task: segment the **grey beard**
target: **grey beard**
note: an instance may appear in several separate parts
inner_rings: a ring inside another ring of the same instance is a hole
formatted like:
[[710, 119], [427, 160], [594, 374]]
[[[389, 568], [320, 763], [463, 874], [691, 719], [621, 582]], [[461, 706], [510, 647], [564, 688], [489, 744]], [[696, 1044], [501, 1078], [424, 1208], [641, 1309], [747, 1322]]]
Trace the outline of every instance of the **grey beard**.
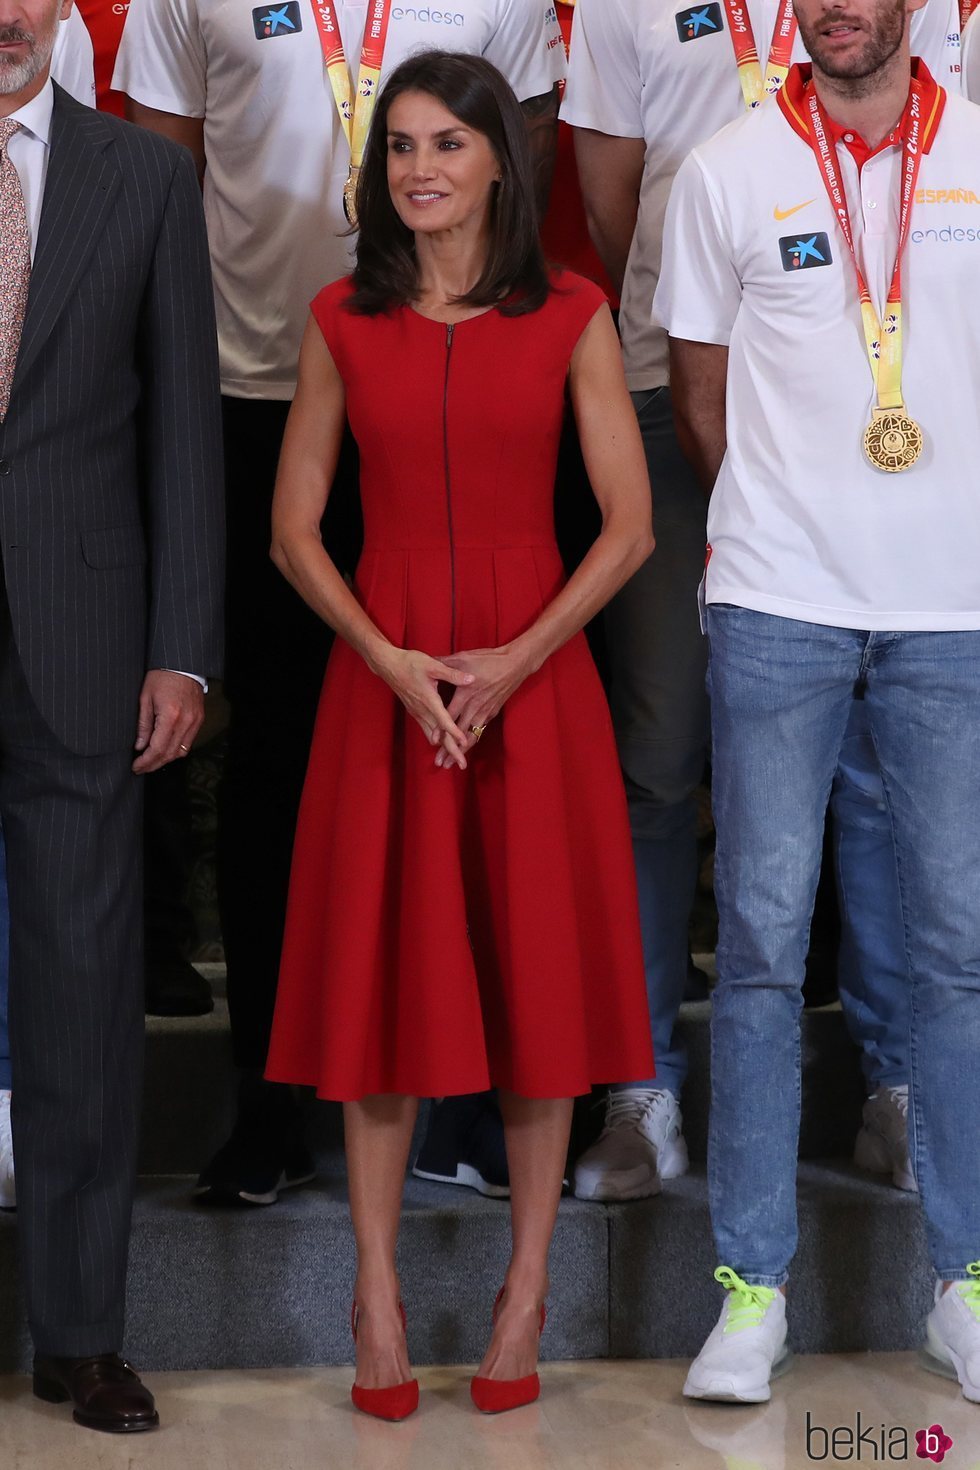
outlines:
[[27, 57], [19, 61], [10, 61], [0, 58], [0, 95], [13, 95], [30, 85], [49, 62], [53, 50], [57, 29], [57, 21], [55, 27], [48, 37], [31, 36], [27, 33], [19, 31], [0, 33], [0, 40], [29, 40], [33, 43]]

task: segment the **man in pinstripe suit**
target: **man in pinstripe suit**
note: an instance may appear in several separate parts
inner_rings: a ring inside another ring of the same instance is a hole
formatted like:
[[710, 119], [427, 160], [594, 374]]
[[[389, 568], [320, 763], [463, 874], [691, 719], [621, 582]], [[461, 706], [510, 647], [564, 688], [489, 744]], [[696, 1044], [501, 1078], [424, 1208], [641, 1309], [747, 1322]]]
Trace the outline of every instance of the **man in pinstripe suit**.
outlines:
[[142, 1047], [140, 776], [186, 754], [203, 719], [203, 678], [218, 671], [222, 554], [220, 420], [210, 271], [199, 190], [189, 154], [157, 136], [81, 107], [47, 78], [53, 33], [72, 0], [0, 0], [0, 812], [7, 844], [11, 937], [10, 1020], [14, 1080], [13, 1125], [25, 1290], [35, 1348], [34, 1393], [52, 1402], [72, 1401], [77, 1422], [106, 1431], [137, 1431], [158, 1423], [152, 1397], [121, 1358], [127, 1249], [135, 1172]]

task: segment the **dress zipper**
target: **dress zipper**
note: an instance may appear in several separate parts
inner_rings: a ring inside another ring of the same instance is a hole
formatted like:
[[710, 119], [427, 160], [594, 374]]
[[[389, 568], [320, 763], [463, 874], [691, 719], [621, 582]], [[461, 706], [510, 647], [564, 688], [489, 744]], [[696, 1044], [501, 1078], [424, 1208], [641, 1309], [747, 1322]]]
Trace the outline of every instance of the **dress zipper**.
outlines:
[[443, 404], [443, 436], [445, 481], [450, 557], [451, 597], [451, 624], [450, 653], [456, 652], [456, 569], [451, 478], [449, 450], [448, 404], [451, 361], [454, 337], [454, 324], [446, 323], [447, 338]]

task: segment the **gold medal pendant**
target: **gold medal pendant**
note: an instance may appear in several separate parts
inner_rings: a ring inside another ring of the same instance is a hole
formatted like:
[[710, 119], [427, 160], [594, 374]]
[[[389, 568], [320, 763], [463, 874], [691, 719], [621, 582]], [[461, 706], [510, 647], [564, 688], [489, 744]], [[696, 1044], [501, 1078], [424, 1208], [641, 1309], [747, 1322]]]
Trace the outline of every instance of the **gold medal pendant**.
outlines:
[[898, 473], [911, 467], [919, 457], [923, 446], [923, 434], [919, 425], [901, 407], [896, 409], [874, 408], [872, 420], [864, 434], [864, 451], [870, 463], [876, 468], [889, 473]]
[[343, 198], [344, 213], [348, 223], [353, 228], [357, 227], [356, 197], [357, 183], [360, 169], [351, 164], [348, 177], [344, 187]]

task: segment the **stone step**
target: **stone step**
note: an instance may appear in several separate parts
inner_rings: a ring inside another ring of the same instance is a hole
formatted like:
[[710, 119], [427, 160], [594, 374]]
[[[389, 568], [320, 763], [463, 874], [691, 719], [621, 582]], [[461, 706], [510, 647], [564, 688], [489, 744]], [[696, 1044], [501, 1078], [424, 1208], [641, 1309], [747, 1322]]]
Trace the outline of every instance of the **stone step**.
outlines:
[[[135, 1212], [130, 1267], [127, 1354], [146, 1371], [293, 1366], [350, 1362], [352, 1353], [349, 1328], [353, 1249], [343, 1178], [335, 1173], [265, 1209], [220, 1211], [193, 1204], [190, 1177], [142, 1179]], [[542, 1354], [547, 1358], [692, 1356], [699, 1348], [719, 1312], [704, 1170], [697, 1168], [651, 1201], [608, 1207], [566, 1199], [561, 1206], [552, 1257], [552, 1293]], [[931, 1297], [917, 1199], [859, 1175], [851, 1166], [833, 1160], [805, 1162], [800, 1169], [800, 1240], [790, 1300], [792, 1346], [801, 1353], [915, 1349]], [[474, 1362], [485, 1347], [492, 1302], [504, 1274], [509, 1244], [509, 1207], [462, 1189], [407, 1181], [399, 1263], [413, 1358], [418, 1363]], [[0, 1216], [0, 1373], [26, 1369], [29, 1347], [17, 1294], [14, 1219]]]
[[[227, 1136], [234, 1116], [235, 1086], [231, 1058], [226, 1001], [219, 998], [211, 1017], [171, 1020], [147, 1019], [146, 1077], [141, 1172], [161, 1175], [197, 1172]], [[860, 1121], [863, 1091], [856, 1051], [847, 1034], [839, 1007], [804, 1012], [802, 1025], [803, 1105], [800, 1150], [801, 1158], [849, 1157]], [[682, 1007], [681, 1029], [689, 1050], [690, 1072], [683, 1100], [685, 1133], [693, 1161], [705, 1160], [710, 1079], [709, 1002]], [[330, 1162], [343, 1145], [340, 1107], [310, 1102], [310, 1142], [319, 1161]], [[583, 1100], [577, 1111], [577, 1141], [583, 1146], [601, 1125], [602, 1113]]]

